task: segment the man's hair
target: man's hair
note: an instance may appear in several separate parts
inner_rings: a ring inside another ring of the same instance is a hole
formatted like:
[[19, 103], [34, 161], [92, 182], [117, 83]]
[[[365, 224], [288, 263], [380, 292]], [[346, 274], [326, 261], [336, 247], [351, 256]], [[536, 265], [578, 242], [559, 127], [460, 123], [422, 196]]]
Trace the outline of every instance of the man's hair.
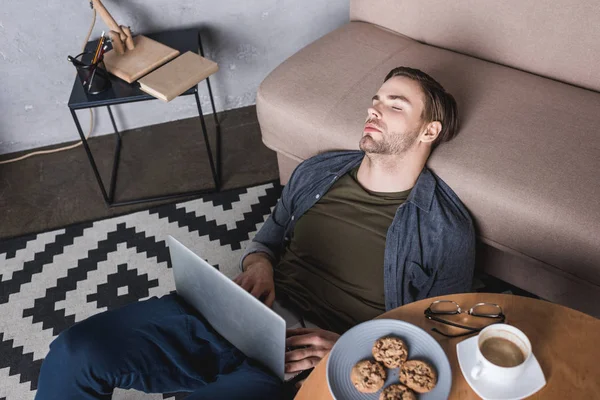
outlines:
[[402, 66], [394, 69], [386, 76], [384, 82], [393, 77], [400, 76], [409, 78], [419, 83], [424, 94], [424, 109], [421, 116], [423, 123], [427, 123], [437, 121], [441, 122], [442, 128], [437, 138], [432, 144], [432, 149], [443, 142], [449, 141], [457, 135], [459, 123], [457, 105], [454, 97], [443, 88], [437, 81], [427, 74], [417, 69]]

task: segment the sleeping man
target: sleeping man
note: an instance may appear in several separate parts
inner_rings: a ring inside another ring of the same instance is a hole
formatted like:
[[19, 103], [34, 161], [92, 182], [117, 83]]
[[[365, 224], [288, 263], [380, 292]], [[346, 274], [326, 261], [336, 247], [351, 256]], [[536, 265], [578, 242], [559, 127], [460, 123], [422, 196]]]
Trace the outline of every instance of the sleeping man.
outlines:
[[[245, 251], [241, 262], [242, 272], [234, 281], [269, 306], [287, 310], [302, 322], [309, 321], [312, 327], [288, 330], [286, 372], [302, 371], [314, 367], [347, 329], [399, 306], [428, 297], [470, 291], [475, 259], [475, 234], [471, 217], [455, 193], [426, 166], [427, 159], [438, 145], [455, 137], [459, 128], [455, 99], [433, 78], [417, 69], [398, 67], [388, 74], [369, 107], [358, 151], [340, 151], [321, 154], [307, 160], [296, 168], [273, 212]], [[110, 399], [114, 388], [132, 388], [151, 393], [192, 392], [187, 399], [269, 399], [282, 397], [283, 386], [279, 379], [245, 356], [214, 331], [202, 316], [196, 313], [178, 296], [173, 294], [140, 302], [93, 316], [70, 327], [54, 340], [41, 369], [36, 399]]]

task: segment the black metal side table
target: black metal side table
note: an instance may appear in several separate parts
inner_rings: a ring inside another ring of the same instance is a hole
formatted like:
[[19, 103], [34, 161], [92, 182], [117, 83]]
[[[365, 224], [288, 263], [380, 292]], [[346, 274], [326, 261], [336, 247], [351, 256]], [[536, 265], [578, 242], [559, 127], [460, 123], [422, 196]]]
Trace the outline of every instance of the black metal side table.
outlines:
[[[121, 134], [117, 128], [110, 106], [114, 105], [157, 99], [140, 90], [137, 83], [130, 84], [110, 74], [111, 88], [101, 93], [94, 95], [89, 95], [85, 92], [80, 80], [76, 76], [68, 105], [107, 207], [112, 207], [191, 196], [219, 190], [221, 175], [221, 132], [209, 79], [206, 79], [216, 130], [216, 161], [211, 148], [198, 93], [198, 85], [196, 85], [179, 96], [194, 95], [196, 102], [215, 188], [174, 193], [154, 197], [150, 197], [121, 201], [114, 201], [115, 190], [121, 150]], [[117, 138], [109, 190], [107, 191], [99, 173], [97, 166], [76, 114], [77, 110], [93, 108], [106, 106]], [[200, 55], [204, 56], [199, 30], [194, 29], [185, 29], [144, 35], [177, 50], [182, 54], [187, 51], [200, 52]], [[93, 51], [96, 47], [98, 40], [87, 43], [86, 50]]]

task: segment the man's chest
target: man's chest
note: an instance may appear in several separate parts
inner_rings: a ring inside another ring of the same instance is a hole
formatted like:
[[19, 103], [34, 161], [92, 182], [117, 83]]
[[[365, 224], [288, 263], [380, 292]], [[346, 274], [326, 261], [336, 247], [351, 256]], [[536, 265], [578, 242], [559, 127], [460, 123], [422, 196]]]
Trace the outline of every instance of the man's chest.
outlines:
[[352, 176], [346, 175], [336, 184], [297, 221], [290, 244], [290, 250], [306, 262], [335, 278], [353, 285], [361, 286], [377, 278], [377, 286], [383, 285], [383, 264], [387, 232], [394, 219], [397, 209], [404, 201], [406, 194], [402, 196], [377, 196], [363, 189]]

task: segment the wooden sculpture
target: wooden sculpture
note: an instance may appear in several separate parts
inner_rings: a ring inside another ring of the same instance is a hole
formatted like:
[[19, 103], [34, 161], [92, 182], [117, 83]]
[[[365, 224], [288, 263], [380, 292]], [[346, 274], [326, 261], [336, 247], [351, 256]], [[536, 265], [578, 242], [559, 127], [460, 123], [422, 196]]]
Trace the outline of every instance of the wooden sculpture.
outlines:
[[147, 37], [142, 35], [133, 36], [129, 27], [118, 24], [104, 6], [100, 0], [91, 0], [92, 6], [101, 17], [110, 30], [109, 34], [112, 45], [112, 49], [105, 53], [103, 60], [107, 70], [112, 74], [130, 83], [145, 75], [151, 71], [171, 60], [179, 55], [179, 51], [171, 48]]
[[132, 50], [136, 47], [129, 27], [117, 24], [115, 20], [104, 6], [100, 0], [92, 0], [92, 6], [99, 14], [105, 23], [110, 29], [109, 35], [114, 49], [119, 55], [123, 55], [126, 50]]

